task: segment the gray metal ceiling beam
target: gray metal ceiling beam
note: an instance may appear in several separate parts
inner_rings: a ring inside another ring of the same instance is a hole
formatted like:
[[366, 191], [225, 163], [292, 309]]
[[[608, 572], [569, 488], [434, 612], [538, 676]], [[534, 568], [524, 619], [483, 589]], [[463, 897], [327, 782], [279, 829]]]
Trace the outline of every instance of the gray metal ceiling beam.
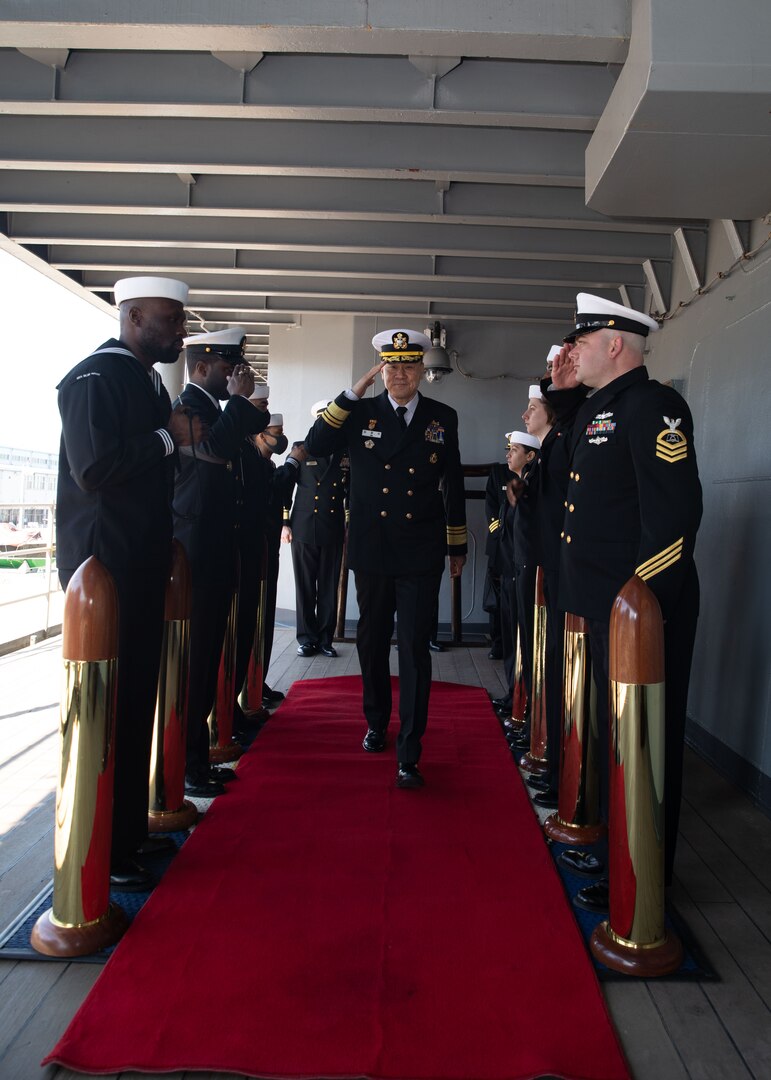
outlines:
[[520, 258], [639, 263], [645, 258], [671, 259], [671, 237], [661, 234], [589, 233], [579, 230], [565, 230], [456, 225], [441, 223], [406, 224], [402, 223], [271, 220], [224, 220], [196, 219], [193, 223], [176, 218], [154, 218], [151, 231], [145, 218], [66, 215], [41, 215], [18, 213], [11, 220], [12, 235], [22, 243], [52, 243], [68, 237], [86, 245], [92, 239], [106, 239], [115, 247], [127, 240], [141, 241], [147, 248], [171, 244], [243, 248], [252, 250], [343, 251]]
[[678, 222], [613, 220], [586, 208], [581, 188], [459, 183], [449, 184], [439, 211], [436, 184], [431, 181], [348, 179], [344, 185], [335, 179], [321, 178], [258, 176], [254, 177], [198, 175], [192, 191], [173, 174], [79, 173], [76, 180], [53, 172], [0, 169], [0, 209], [12, 212], [28, 210], [42, 213], [145, 214], [152, 217], [177, 213], [185, 217], [259, 217], [322, 218], [339, 220], [454, 221], [460, 224], [529, 225], [542, 228], [581, 228], [590, 230], [671, 233]]
[[84, 271], [109, 267], [139, 273], [163, 267], [184, 277], [191, 269], [203, 273], [272, 278], [277, 281], [311, 276], [320, 282], [353, 277], [360, 282], [400, 281], [418, 287], [420, 283], [442, 281], [478, 287], [486, 284], [527, 285], [576, 288], [609, 289], [643, 284], [645, 279], [640, 264], [595, 263], [591, 264], [502, 259], [438, 258], [348, 254], [337, 255], [304, 253], [238, 251], [238, 267], [233, 266], [232, 252], [209, 251], [205, 260], [197, 247], [179, 248], [173, 252], [173, 261], [162, 262], [156, 253], [148, 253], [140, 248], [51, 244], [46, 247], [51, 263], [63, 268]]
[[60, 0], [5, 0], [0, 18], [0, 43], [29, 48], [53, 48], [221, 51], [308, 52], [449, 56], [515, 57], [542, 60], [581, 60], [600, 63], [622, 63], [627, 49], [630, 21], [628, 0], [520, 0], [516, 3], [468, 4], [460, 0], [416, 4], [410, 0], [324, 0], [261, 0], [257, 20], [254, 4], [236, 0], [219, 0], [214, 21], [211, 0], [189, 0], [182, 6], [166, 3], [160, 10], [156, 0], [134, 0], [130, 7], [112, 0], [100, 3], [98, 20], [90, 0], [72, 0], [63, 11]]
[[582, 173], [588, 134], [580, 132], [488, 129], [407, 125], [358, 124], [354, 130], [347, 124], [276, 121], [199, 119], [40, 117], [31, 125], [27, 117], [0, 115], [1, 168], [54, 168], [62, 170], [154, 172], [244, 174], [254, 171], [274, 174], [356, 176], [367, 175], [401, 178], [462, 179], [482, 178], [487, 182], [539, 181], [547, 184], [575, 186]]
[[212, 56], [190, 53], [72, 52], [52, 98], [50, 72], [18, 50], [3, 50], [0, 54], [0, 112], [22, 115], [215, 117], [219, 118], [366, 121], [557, 128], [593, 131], [615, 82], [607, 68], [599, 65], [534, 63], [467, 60], [438, 83], [424, 76], [403, 57], [273, 55], [264, 59], [248, 76], [229, 69]]

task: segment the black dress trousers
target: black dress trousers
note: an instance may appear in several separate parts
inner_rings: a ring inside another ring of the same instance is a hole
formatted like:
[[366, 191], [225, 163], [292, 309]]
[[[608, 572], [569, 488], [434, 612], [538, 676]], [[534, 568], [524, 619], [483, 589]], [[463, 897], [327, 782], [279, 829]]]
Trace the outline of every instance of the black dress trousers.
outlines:
[[363, 678], [363, 709], [369, 728], [384, 733], [390, 721], [392, 699], [389, 664], [390, 642], [396, 613], [399, 659], [400, 729], [396, 745], [397, 761], [417, 765], [421, 751], [420, 741], [425, 731], [432, 673], [429, 643], [434, 611], [441, 580], [441, 573], [412, 576], [393, 576], [355, 571], [355, 579], [360, 615], [357, 630], [357, 647]]

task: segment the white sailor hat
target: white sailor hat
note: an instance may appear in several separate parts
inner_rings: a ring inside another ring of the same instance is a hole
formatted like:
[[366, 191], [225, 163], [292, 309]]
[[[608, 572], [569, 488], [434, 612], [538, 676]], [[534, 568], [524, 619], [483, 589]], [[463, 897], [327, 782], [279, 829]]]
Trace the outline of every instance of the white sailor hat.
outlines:
[[116, 281], [113, 288], [116, 306], [120, 306], [123, 301], [128, 300], [146, 298], [164, 298], [179, 302], [184, 305], [187, 303], [189, 288], [187, 284], [179, 280], [162, 277], [150, 276], [137, 276]]
[[396, 329], [379, 332], [372, 339], [372, 346], [379, 351], [381, 360], [387, 363], [420, 363], [424, 353], [431, 348], [431, 342], [427, 336], [421, 332], [404, 329]]
[[556, 357], [561, 353], [563, 346], [559, 345], [552, 345], [547, 356], [546, 361], [547, 370], [553, 362]]
[[512, 431], [507, 433], [506, 432], [507, 446], [508, 450], [517, 444], [528, 448], [538, 450], [542, 444], [538, 438], [524, 431]]
[[530, 384], [528, 391], [528, 400], [535, 398], [541, 400], [543, 396], [539, 384]]
[[565, 342], [574, 342], [577, 337], [605, 328], [631, 332], [647, 337], [649, 333], [659, 330], [658, 323], [651, 317], [632, 308], [590, 294], [578, 293], [577, 299], [576, 327], [564, 338]]
[[279, 413], [271, 413], [269, 417], [269, 421], [267, 427], [283, 427], [284, 423], [284, 419], [283, 414]]
[[318, 400], [311, 408], [311, 415], [315, 420], [323, 412], [330, 403], [330, 399], [326, 398]]
[[254, 391], [248, 400], [254, 401], [265, 400], [269, 399], [269, 393], [270, 389], [268, 384], [255, 383]]
[[212, 354], [228, 359], [236, 360], [243, 357], [246, 338], [246, 330], [241, 326], [228, 329], [194, 335], [184, 338], [184, 344], [188, 354], [197, 357], [204, 357], [208, 354]]

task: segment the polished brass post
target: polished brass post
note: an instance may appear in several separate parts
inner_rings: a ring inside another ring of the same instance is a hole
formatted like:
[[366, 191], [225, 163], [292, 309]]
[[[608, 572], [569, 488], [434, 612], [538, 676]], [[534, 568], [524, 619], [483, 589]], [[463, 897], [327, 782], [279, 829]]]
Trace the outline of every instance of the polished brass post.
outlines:
[[535, 594], [534, 633], [532, 692], [530, 705], [531, 717], [530, 750], [520, 759], [520, 766], [536, 774], [546, 772], [547, 765], [546, 681], [545, 676], [547, 611], [543, 583], [543, 570], [538, 566], [536, 575]]
[[150, 833], [164, 833], [187, 829], [197, 820], [198, 812], [194, 804], [184, 798], [189, 662], [191, 598], [191, 582], [189, 562], [183, 546], [178, 540], [172, 540], [171, 567], [165, 594], [165, 616], [156, 712], [151, 755], [148, 826]]
[[63, 620], [64, 687], [60, 710], [60, 770], [57, 790], [54, 841], [54, 883], [52, 907], [40, 916], [31, 933], [31, 945], [40, 953], [62, 957], [86, 955], [117, 942], [129, 924], [124, 910], [109, 900], [109, 889], [115, 755], [115, 715], [118, 669], [118, 596], [112, 577], [100, 562], [91, 556], [76, 570], [66, 592]]
[[257, 612], [246, 677], [240, 692], [239, 702], [243, 712], [248, 716], [269, 715], [262, 705], [264, 678], [264, 657], [265, 617], [267, 590], [267, 545], [263, 544], [259, 584]]
[[592, 674], [586, 620], [568, 613], [565, 618], [562, 711], [558, 810], [544, 821], [544, 830], [549, 838], [558, 842], [573, 844], [592, 844], [605, 834], [605, 826], [600, 817], [598, 771], [598, 736], [595, 689]]
[[609, 918], [596, 928], [590, 943], [593, 955], [605, 965], [623, 973], [649, 977], [671, 973], [681, 965], [683, 952], [679, 939], [664, 926], [664, 850], [665, 686], [663, 621], [657, 599], [640, 577], [633, 576], [618, 594], [611, 613], [609, 664], [610, 698]]
[[519, 628], [517, 628], [517, 637], [515, 649], [515, 661], [513, 673], [512, 700], [512, 705], [510, 721], [505, 721], [503, 725], [515, 734], [520, 734], [524, 729], [526, 725], [527, 697], [522, 659], [522, 654]]
[[235, 677], [237, 650], [237, 635], [239, 591], [237, 574], [232, 594], [220, 661], [215, 701], [208, 719], [210, 738], [209, 760], [213, 763], [218, 763], [235, 761], [241, 756], [242, 748], [233, 738], [233, 718], [236, 694]]

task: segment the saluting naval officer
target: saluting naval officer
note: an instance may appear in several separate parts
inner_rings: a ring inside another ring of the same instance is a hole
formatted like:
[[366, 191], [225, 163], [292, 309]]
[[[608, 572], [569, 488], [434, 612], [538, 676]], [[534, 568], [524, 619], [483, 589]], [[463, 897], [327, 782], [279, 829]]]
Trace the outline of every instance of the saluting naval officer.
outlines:
[[[308, 658], [319, 652], [328, 657], [336, 657], [337, 653], [332, 643], [336, 622], [338, 585], [342, 560], [345, 529], [345, 507], [349, 466], [347, 453], [340, 450], [330, 457], [310, 456], [300, 463], [291, 511], [286, 509], [282, 540], [290, 543], [295, 580], [297, 653]], [[330, 402], [325, 399], [314, 404], [310, 412], [315, 421]]]
[[[384, 751], [391, 710], [389, 651], [396, 613], [400, 691], [400, 730], [396, 741], [397, 787], [420, 788], [424, 782], [418, 766], [426, 723], [431, 682], [430, 631], [445, 558], [449, 554], [451, 577], [460, 576], [466, 557], [465, 497], [458, 441], [458, 417], [454, 410], [417, 392], [423, 373], [422, 356], [431, 343], [425, 334], [400, 329], [381, 332], [372, 339], [381, 359], [349, 390], [343, 392], [325, 409], [305, 439], [308, 453], [329, 456], [347, 447], [350, 461], [348, 564], [354, 572], [360, 616], [357, 629], [357, 646], [364, 684], [363, 707], [368, 729], [362, 745], [367, 752]], [[372, 398], [363, 396], [381, 372], [386, 390]]]
[[[593, 671], [597, 687], [603, 802], [607, 814], [608, 778], [608, 657], [610, 612], [617, 593], [634, 574], [643, 579], [659, 601], [664, 621], [665, 659], [665, 883], [671, 884], [681, 796], [683, 749], [688, 685], [699, 604], [699, 586], [692, 554], [703, 505], [694, 448], [692, 416], [684, 398], [672, 388], [650, 379], [642, 358], [647, 335], [659, 329], [654, 319], [633, 309], [587, 294], [578, 294], [576, 326], [565, 339], [568, 345], [554, 361], [549, 399], [557, 408], [561, 394], [568, 401], [580, 386], [592, 391], [576, 413], [571, 439], [571, 453], [559, 572], [560, 608], [587, 619]], [[576, 903], [593, 911], [607, 910], [608, 882], [600, 881], [580, 891]]]
[[223, 792], [222, 781], [210, 767], [208, 717], [214, 703], [221, 653], [232, 594], [238, 572], [238, 535], [243, 497], [241, 452], [246, 436], [263, 430], [268, 422], [268, 414], [255, 409], [248, 399], [254, 388], [254, 376], [244, 358], [245, 329], [235, 328], [195, 335], [185, 339], [189, 381], [177, 400], [194, 416], [198, 416], [208, 429], [205, 439], [183, 450], [174, 489], [174, 534], [182, 543], [190, 560], [192, 585], [186, 776], [186, 793], [207, 797]]
[[150, 755], [160, 661], [166, 580], [169, 572], [172, 531], [171, 500], [175, 449], [201, 437], [201, 424], [173, 407], [154, 365], [175, 363], [182, 351], [188, 286], [179, 280], [145, 276], [119, 280], [113, 288], [120, 315], [120, 337], [106, 342], [67, 374], [58, 387], [62, 428], [57, 495], [57, 559], [61, 583], [65, 589], [76, 569], [92, 554], [104, 564], [116, 583], [119, 603], [119, 629], [115, 767], [110, 884], [123, 889], [151, 888], [153, 877], [137, 860], [162, 844], [147, 837]]

